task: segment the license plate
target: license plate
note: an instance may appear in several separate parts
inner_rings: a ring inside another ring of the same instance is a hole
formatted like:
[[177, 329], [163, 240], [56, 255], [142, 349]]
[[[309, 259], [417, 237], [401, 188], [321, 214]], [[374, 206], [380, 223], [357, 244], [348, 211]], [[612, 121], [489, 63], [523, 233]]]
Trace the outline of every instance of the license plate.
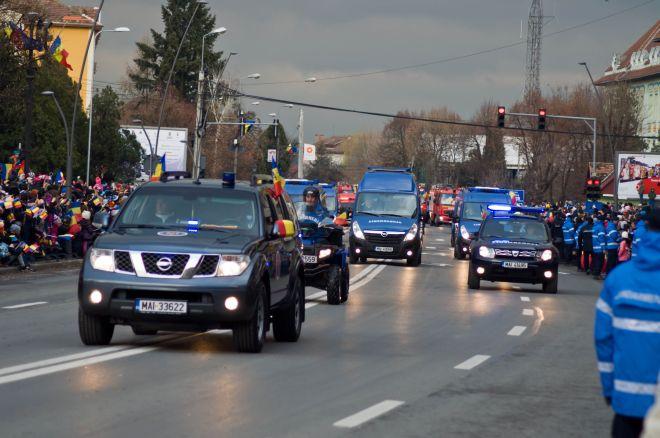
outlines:
[[187, 314], [187, 302], [183, 301], [148, 300], [144, 299], [137, 299], [135, 302], [135, 311], [141, 313], [168, 314]]
[[303, 261], [304, 263], [313, 264], [317, 263], [317, 256], [307, 255], [303, 255]]
[[394, 250], [394, 248], [392, 247], [378, 247], [378, 246], [374, 248], [376, 252], [393, 252]]
[[528, 268], [528, 263], [522, 262], [503, 262], [502, 266], [506, 268], [520, 269], [524, 269]]

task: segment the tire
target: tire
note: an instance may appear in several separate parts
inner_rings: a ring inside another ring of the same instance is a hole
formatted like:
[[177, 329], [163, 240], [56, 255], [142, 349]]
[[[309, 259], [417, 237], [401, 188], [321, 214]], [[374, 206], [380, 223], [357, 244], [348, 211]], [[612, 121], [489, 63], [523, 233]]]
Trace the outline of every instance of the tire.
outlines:
[[353, 253], [353, 251], [352, 250], [349, 254], [349, 263], [352, 264], [357, 264], [359, 261], [359, 257]]
[[132, 326], [132, 330], [135, 335], [141, 336], [156, 335], [158, 332], [158, 330], [148, 329], [143, 329]]
[[421, 247], [413, 256], [412, 258], [406, 260], [407, 265], [415, 267], [420, 265], [421, 263]]
[[468, 288], [477, 290], [480, 289], [480, 278], [477, 274], [473, 269], [471, 265], [468, 270]]
[[78, 316], [79, 336], [84, 345], [108, 345], [112, 338], [114, 331], [114, 324], [108, 322], [110, 318], [86, 314], [79, 306]]
[[286, 308], [274, 315], [273, 322], [273, 336], [277, 342], [296, 342], [299, 338], [301, 331], [304, 312], [304, 290], [301, 279], [299, 277], [295, 279], [294, 288], [294, 295], [292, 303]]
[[546, 293], [552, 294], [556, 294], [558, 290], [558, 280], [557, 273], [555, 273], [555, 275], [552, 280], [543, 283], [543, 292]]
[[340, 304], [341, 300], [340, 296], [341, 280], [342, 282], [341, 274], [341, 270], [339, 266], [333, 265], [328, 273], [328, 279], [326, 287], [328, 304], [332, 305], [336, 305]]
[[340, 290], [340, 299], [341, 303], [348, 301], [350, 284], [350, 276], [349, 265], [346, 265], [345, 269], [342, 272], [342, 278]]
[[366, 263], [367, 261], [367, 257], [360, 257], [359, 260], [360, 263]]
[[266, 289], [264, 285], [260, 283], [257, 295], [254, 313], [248, 321], [238, 324], [233, 330], [233, 340], [236, 351], [250, 353], [257, 353], [261, 351], [264, 343], [267, 324], [267, 314], [265, 294]]

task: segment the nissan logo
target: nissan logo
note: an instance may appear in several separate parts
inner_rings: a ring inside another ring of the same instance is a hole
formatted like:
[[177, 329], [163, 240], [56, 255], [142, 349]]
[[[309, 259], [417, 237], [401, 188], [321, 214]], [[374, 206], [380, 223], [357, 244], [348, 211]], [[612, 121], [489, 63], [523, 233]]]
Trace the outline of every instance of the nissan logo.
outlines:
[[165, 272], [169, 270], [172, 266], [172, 261], [169, 257], [164, 257], [159, 259], [156, 263], [156, 265], [160, 271]]
[[518, 257], [519, 253], [519, 251], [514, 251], [516, 250], [512, 251], [512, 255], [515, 257]]
[[381, 237], [385, 237], [384, 238], [388, 236], [388, 233], [384, 231], [380, 233]]

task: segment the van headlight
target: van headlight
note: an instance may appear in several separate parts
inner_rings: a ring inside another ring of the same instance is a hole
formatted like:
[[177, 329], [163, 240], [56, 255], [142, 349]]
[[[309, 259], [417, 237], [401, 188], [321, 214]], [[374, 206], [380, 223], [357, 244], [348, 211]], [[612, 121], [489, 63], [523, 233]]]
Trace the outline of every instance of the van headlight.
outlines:
[[410, 241], [414, 240], [417, 234], [418, 229], [418, 225], [414, 222], [413, 224], [405, 236], [404, 241]]
[[480, 246], [479, 249], [479, 255], [484, 258], [492, 259], [495, 258], [495, 252], [493, 248], [488, 247], [484, 246]]
[[93, 268], [97, 270], [105, 271], [110, 272], [114, 272], [115, 268], [114, 257], [114, 251], [107, 249], [100, 249], [92, 247], [90, 251], [90, 262]]
[[245, 255], [222, 255], [216, 271], [216, 276], [237, 276], [242, 274], [248, 266], [250, 261], [249, 256]]
[[464, 225], [461, 225], [460, 228], [460, 233], [463, 239], [466, 240], [470, 240], [470, 234]]
[[552, 251], [550, 249], [546, 249], [541, 253], [540, 258], [543, 261], [549, 261], [552, 259], [553, 255]]
[[365, 239], [364, 233], [362, 231], [359, 225], [356, 221], [354, 221], [351, 226], [352, 227], [353, 235], [357, 238], [363, 240]]

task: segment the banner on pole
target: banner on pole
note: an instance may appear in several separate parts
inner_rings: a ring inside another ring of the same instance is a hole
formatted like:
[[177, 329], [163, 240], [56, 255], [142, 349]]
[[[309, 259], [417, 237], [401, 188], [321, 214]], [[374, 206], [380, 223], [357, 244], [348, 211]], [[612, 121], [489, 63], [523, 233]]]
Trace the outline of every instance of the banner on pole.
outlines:
[[305, 144], [304, 147], [304, 152], [303, 157], [304, 161], [316, 161], [316, 146], [312, 144]]
[[277, 150], [275, 149], [268, 149], [267, 152], [267, 161], [270, 163], [274, 161], [277, 162]]

